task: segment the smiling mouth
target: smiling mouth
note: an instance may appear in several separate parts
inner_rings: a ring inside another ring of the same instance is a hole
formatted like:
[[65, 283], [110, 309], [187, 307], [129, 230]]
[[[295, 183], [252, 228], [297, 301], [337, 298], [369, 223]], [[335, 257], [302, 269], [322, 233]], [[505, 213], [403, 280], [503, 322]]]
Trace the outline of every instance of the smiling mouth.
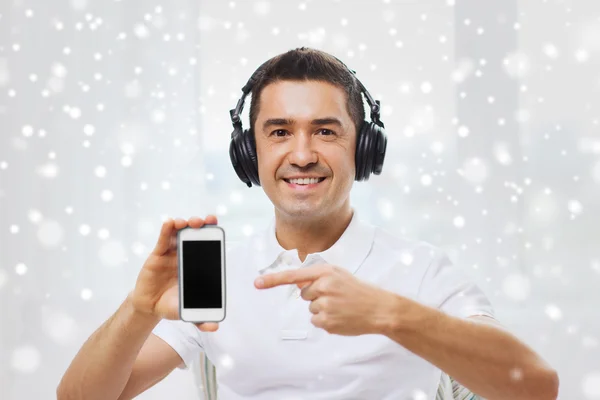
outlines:
[[299, 185], [305, 185], [316, 184], [320, 183], [326, 179], [325, 177], [320, 177], [322, 178], [309, 178], [289, 179], [284, 179], [284, 181], [290, 184]]

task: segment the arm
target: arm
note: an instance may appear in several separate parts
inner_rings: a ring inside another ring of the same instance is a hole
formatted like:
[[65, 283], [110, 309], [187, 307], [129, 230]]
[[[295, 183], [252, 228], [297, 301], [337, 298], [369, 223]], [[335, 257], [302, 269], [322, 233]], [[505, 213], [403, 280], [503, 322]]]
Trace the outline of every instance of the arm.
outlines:
[[57, 390], [58, 400], [77, 399], [130, 399], [160, 381], [182, 362], [180, 356], [168, 344], [150, 333], [160, 318], [135, 311], [129, 295], [119, 308], [84, 344], [63, 376]]
[[[181, 219], [168, 219], [163, 223], [157, 244], [145, 262], [138, 276], [134, 290], [130, 293], [114, 315], [110, 318], [86, 341], [65, 373], [57, 389], [58, 400], [89, 399], [129, 399], [160, 381], [183, 361], [182, 356], [168, 344], [150, 333], [162, 319], [179, 320], [178, 256], [177, 232], [187, 227], [200, 228], [206, 224], [217, 224], [216, 217], [210, 216], [205, 219], [194, 217], [188, 221]], [[218, 323], [200, 323], [195, 326], [204, 331], [214, 331], [218, 329]]]
[[462, 319], [448, 315], [436, 309], [394, 294], [390, 311], [390, 318], [379, 326], [378, 330], [410, 351], [432, 363], [472, 391], [490, 400], [515, 400], [526, 399], [553, 400], [557, 399], [559, 382], [557, 374], [527, 346], [501, 327], [492, 318], [480, 317]]

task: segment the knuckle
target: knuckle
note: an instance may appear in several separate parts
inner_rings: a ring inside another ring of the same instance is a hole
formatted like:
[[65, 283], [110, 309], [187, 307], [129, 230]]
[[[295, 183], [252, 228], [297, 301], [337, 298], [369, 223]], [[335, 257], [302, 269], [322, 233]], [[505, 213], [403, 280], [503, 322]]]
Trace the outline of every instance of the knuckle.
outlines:
[[324, 278], [326, 279], [323, 279], [320, 285], [320, 290], [323, 292], [328, 292], [332, 289], [333, 285], [333, 283], [331, 279]]
[[311, 323], [316, 326], [319, 327], [321, 327], [322, 326], [320, 316], [317, 314], [316, 314], [311, 317]]

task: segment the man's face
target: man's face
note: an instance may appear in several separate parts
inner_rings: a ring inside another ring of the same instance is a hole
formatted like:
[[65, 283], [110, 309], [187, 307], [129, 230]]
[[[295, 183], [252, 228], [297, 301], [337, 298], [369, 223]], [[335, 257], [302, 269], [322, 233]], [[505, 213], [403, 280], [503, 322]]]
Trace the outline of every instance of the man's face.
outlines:
[[278, 212], [292, 218], [323, 217], [337, 210], [347, 202], [355, 175], [356, 128], [347, 111], [345, 91], [331, 84], [315, 81], [279, 81], [265, 86], [260, 97], [260, 106], [255, 125], [255, 131], [259, 177], [261, 185]]

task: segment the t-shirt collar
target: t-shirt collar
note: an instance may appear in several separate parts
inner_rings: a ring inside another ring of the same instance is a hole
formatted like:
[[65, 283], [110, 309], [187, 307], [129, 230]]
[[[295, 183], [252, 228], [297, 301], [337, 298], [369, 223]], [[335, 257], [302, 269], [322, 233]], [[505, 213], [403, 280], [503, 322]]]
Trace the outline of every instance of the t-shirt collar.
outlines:
[[[353, 216], [348, 226], [339, 239], [327, 250], [320, 252], [308, 254], [305, 263], [310, 260], [322, 262], [344, 268], [352, 273], [356, 272], [370, 251], [373, 243], [375, 232], [375, 228], [370, 224], [362, 220], [354, 208], [353, 210]], [[260, 253], [256, 267], [259, 273], [271, 267], [276, 263], [280, 262], [283, 256], [291, 254], [297, 254], [297, 249], [286, 250], [279, 243], [275, 234], [275, 218], [273, 218], [268, 227], [261, 236], [261, 240], [256, 244], [258, 248], [256, 250]]]

